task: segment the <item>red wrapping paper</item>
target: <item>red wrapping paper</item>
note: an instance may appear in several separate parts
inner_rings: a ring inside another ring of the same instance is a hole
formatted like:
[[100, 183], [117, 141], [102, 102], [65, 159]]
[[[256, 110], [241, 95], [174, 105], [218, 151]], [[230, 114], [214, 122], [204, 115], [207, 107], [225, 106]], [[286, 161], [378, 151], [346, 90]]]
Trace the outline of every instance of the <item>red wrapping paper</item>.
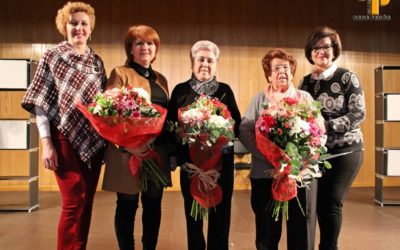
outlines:
[[[214, 145], [210, 147], [204, 146], [201, 139], [200, 139], [194, 143], [189, 145], [189, 151], [192, 162], [196, 166], [205, 172], [211, 170], [219, 170], [221, 166], [222, 147], [228, 143], [225, 137], [220, 137]], [[191, 178], [190, 191], [193, 197], [202, 207], [207, 208], [215, 207], [217, 205], [222, 201], [222, 191], [221, 187], [217, 184], [214, 188], [210, 189], [207, 188], [205, 183], [201, 181], [199, 173], [195, 173]]]
[[275, 173], [273, 175], [274, 179], [272, 185], [272, 195], [274, 199], [278, 201], [285, 202], [290, 200], [297, 196], [297, 187], [296, 180], [289, 178], [288, 176], [290, 173], [290, 166], [289, 162], [285, 167], [281, 173], [280, 168], [283, 162], [288, 162], [288, 157], [283, 149], [282, 149], [263, 135], [257, 128], [256, 131], [256, 144], [258, 149], [269, 162], [273, 165], [275, 169]]
[[[158, 117], [103, 117], [90, 113], [87, 106], [80, 102], [77, 102], [76, 106], [90, 122], [97, 133], [110, 142], [123, 147], [130, 148], [138, 147], [146, 143], [150, 140], [157, 137], [162, 131], [167, 111], [166, 109], [154, 104], [151, 105], [162, 115]], [[140, 159], [136, 157], [132, 156], [129, 163], [130, 172], [133, 176], [140, 172], [141, 161], [147, 159], [154, 159], [158, 161], [158, 155], [154, 150], [150, 150], [144, 159]]]

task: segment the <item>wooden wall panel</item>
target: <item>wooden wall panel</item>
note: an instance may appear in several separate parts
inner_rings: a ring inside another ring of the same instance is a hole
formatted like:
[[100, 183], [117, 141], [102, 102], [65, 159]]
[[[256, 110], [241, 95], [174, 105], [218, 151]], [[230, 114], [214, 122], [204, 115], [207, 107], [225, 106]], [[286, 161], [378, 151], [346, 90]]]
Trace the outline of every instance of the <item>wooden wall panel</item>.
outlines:
[[[208, 39], [217, 43], [221, 50], [221, 56], [217, 71], [217, 78], [221, 81], [229, 83], [233, 90], [241, 112], [244, 113], [251, 98], [267, 85], [261, 65], [261, 59], [270, 48], [280, 47], [287, 49], [297, 59], [298, 65], [294, 80], [297, 86], [303, 76], [311, 71], [311, 66], [305, 58], [303, 48], [307, 35], [314, 26], [326, 24], [333, 26], [341, 35], [343, 46], [343, 52], [338, 62], [339, 66], [352, 70], [358, 75], [365, 91], [367, 110], [367, 117], [362, 126], [365, 137], [365, 154], [364, 163], [354, 185], [359, 186], [374, 186], [374, 111], [374, 69], [380, 65], [400, 65], [400, 59], [400, 34], [397, 29], [400, 25], [400, 1], [392, 1], [381, 12], [391, 15], [391, 21], [383, 22], [358, 22], [352, 20], [353, 15], [366, 15], [367, 11], [366, 2], [353, 0], [349, 1], [311, 0], [306, 2], [298, 0], [293, 1], [235, 0], [167, 0], [116, 0], [112, 1], [100, 0], [89, 0], [96, 10], [96, 25], [90, 44], [103, 59], [108, 75], [112, 68], [125, 62], [125, 55], [123, 47], [123, 37], [128, 27], [134, 24], [147, 24], [158, 30], [161, 40], [161, 45], [153, 68], [168, 77], [170, 92], [176, 84], [187, 80], [191, 74], [189, 51], [192, 44], [201, 39]], [[64, 39], [57, 31], [54, 24], [55, 13], [66, 1], [44, 1], [39, 4], [26, 0], [15, 1], [3, 0], [0, 14], [0, 58], [30, 58], [38, 60], [46, 50]], [[47, 190], [56, 190], [57, 186], [52, 173], [43, 169], [40, 164], [40, 188]], [[9, 113], [10, 97], [14, 106], [19, 104], [19, 98], [0, 92], [0, 115], [5, 112]], [[387, 77], [393, 80], [393, 88], [400, 89], [397, 75]], [[239, 174], [235, 180], [238, 184], [236, 188], [247, 185]], [[178, 183], [180, 173], [176, 170], [173, 174], [174, 183]], [[390, 185], [400, 185], [400, 178], [394, 178]], [[178, 185], [173, 190], [180, 189]]]
[[[386, 93], [400, 93], [400, 70], [385, 70], [383, 74], [384, 83], [383, 87], [384, 87], [383, 91]], [[398, 63], [397, 66], [400, 66], [400, 63]]]
[[[29, 176], [29, 170], [27, 166], [29, 166], [29, 152], [24, 150], [0, 150], [0, 176]], [[27, 181], [18, 181], [14, 180], [10, 181], [3, 181], [3, 179], [0, 183], [0, 190], [27, 190]]]
[[27, 119], [29, 118], [29, 114], [25, 111], [22, 108], [20, 104], [23, 96], [24, 96], [25, 92], [23, 91], [0, 91], [0, 99], [1, 103], [0, 114], [0, 119]]
[[[3, 176], [24, 175], [28, 176], [29, 174], [29, 169], [25, 167], [29, 165], [29, 152], [25, 150], [0, 150], [0, 175]], [[24, 165], [24, 168], [19, 167]]]

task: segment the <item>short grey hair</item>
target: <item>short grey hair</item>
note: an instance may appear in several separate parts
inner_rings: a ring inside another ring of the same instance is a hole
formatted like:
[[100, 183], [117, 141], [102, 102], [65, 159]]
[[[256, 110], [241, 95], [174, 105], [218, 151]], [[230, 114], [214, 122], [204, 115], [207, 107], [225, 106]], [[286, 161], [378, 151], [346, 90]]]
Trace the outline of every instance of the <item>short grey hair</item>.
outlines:
[[190, 53], [191, 62], [193, 63], [196, 55], [200, 50], [207, 50], [214, 53], [215, 56], [217, 60], [219, 59], [220, 51], [219, 47], [214, 43], [210, 41], [206, 40], [201, 40], [197, 42], [192, 46]]

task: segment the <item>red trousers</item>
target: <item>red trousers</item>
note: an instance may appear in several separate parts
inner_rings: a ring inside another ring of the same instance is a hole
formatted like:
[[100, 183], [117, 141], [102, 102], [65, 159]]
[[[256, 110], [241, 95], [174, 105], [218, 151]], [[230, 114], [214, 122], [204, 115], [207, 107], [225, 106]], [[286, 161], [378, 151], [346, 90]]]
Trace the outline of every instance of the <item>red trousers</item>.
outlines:
[[93, 201], [100, 173], [103, 156], [103, 152], [98, 153], [92, 160], [90, 170], [87, 165], [82, 162], [70, 143], [67, 138], [55, 128], [52, 128], [52, 141], [58, 156], [58, 168], [55, 172], [56, 179], [61, 193], [62, 203], [61, 215], [59, 220], [58, 231], [58, 237], [57, 250], [77, 250], [86, 249], [86, 247], [91, 219]]

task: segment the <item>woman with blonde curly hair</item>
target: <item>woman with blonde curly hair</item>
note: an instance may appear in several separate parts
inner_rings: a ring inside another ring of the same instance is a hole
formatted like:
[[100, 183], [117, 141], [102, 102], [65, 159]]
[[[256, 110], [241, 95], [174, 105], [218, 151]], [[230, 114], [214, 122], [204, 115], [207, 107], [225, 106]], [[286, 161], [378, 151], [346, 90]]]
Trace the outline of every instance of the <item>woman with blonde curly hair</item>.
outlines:
[[85, 249], [87, 242], [91, 217], [93, 201], [98, 181], [104, 152], [105, 142], [91, 127], [90, 123], [79, 111], [75, 106], [75, 100], [79, 99], [84, 103], [89, 103], [106, 82], [106, 75], [102, 60], [87, 44], [95, 24], [95, 16], [94, 9], [88, 4], [80, 2], [68, 2], [58, 12], [56, 19], [57, 30], [67, 39], [55, 47], [46, 51], [40, 62], [34, 78], [25, 95], [22, 102], [22, 107], [28, 111], [35, 114], [42, 143], [42, 161], [46, 169], [54, 172], [62, 196], [62, 208], [58, 228], [58, 244], [57, 249]]

